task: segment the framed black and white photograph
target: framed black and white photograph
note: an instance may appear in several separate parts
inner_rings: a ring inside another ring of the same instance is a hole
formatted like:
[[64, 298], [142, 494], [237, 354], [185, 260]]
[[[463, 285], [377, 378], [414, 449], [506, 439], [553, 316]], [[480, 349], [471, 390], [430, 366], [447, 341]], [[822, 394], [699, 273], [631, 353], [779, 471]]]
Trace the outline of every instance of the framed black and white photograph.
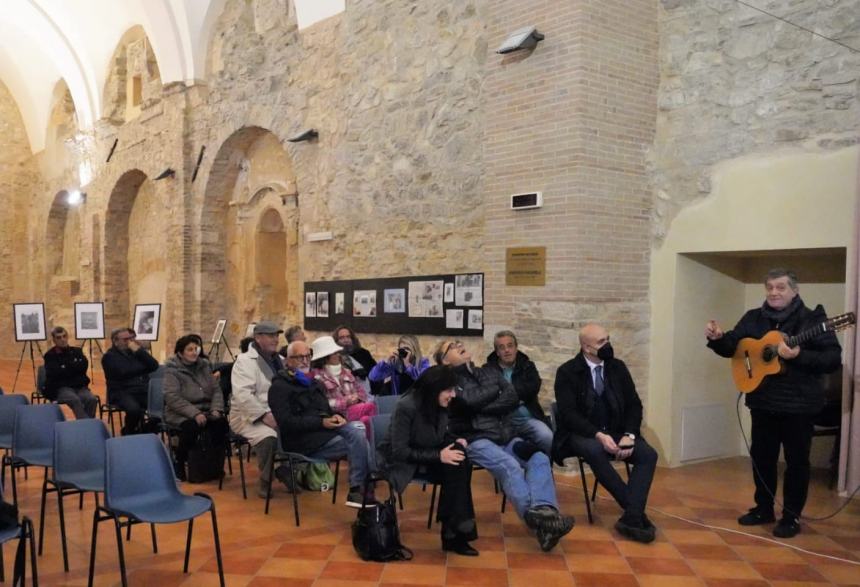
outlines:
[[316, 317], [324, 318], [329, 317], [329, 292], [317, 292], [316, 306], [317, 308]]
[[13, 308], [16, 342], [34, 341], [42, 341], [47, 340], [44, 303], [21, 303], [19, 304], [13, 304]]
[[227, 319], [219, 319], [216, 324], [214, 332], [212, 336], [211, 343], [217, 343], [221, 341], [227, 323]]
[[335, 292], [335, 314], [345, 314], [345, 296], [344, 292]]
[[455, 276], [455, 302], [457, 306], [464, 306], [479, 307], [483, 305], [483, 274], [464, 274]]
[[316, 317], [316, 292], [306, 292], [305, 297], [305, 317], [307, 318]]
[[405, 289], [384, 289], [384, 302], [383, 307], [385, 313], [406, 313], [406, 293]]
[[161, 304], [136, 304], [135, 309], [133, 323], [132, 323], [136, 333], [138, 341], [154, 341], [158, 340], [158, 336], [160, 316]]
[[76, 302], [74, 305], [75, 323], [75, 338], [78, 340], [88, 340], [92, 339], [101, 340], [105, 338], [104, 310], [104, 306], [102, 302], [92, 302], [80, 303]]

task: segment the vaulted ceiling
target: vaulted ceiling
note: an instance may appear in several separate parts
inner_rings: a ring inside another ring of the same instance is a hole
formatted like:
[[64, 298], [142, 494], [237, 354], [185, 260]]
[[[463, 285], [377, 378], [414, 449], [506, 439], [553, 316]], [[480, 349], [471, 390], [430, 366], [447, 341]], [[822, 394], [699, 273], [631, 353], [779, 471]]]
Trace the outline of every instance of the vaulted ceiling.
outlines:
[[[44, 148], [53, 92], [58, 82], [64, 80], [72, 96], [80, 129], [86, 131], [102, 114], [103, 88], [109, 73], [109, 63], [122, 35], [137, 24], [144, 29], [157, 59], [162, 83], [181, 82], [188, 84], [205, 79], [208, 47], [214, 26], [226, 3], [238, 0], [3, 0], [3, 9], [0, 13], [0, 79], [16, 99], [34, 153]], [[278, 0], [295, 13], [300, 30], [344, 10], [345, 0]]]

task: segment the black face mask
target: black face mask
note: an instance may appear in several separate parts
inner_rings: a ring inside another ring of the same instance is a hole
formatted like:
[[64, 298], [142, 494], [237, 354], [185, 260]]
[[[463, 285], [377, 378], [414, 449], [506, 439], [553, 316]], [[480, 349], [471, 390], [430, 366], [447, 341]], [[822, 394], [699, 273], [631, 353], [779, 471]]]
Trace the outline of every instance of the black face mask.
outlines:
[[598, 358], [605, 362], [614, 358], [614, 351], [612, 346], [610, 342], [606, 342], [603, 346], [599, 348], [596, 354]]

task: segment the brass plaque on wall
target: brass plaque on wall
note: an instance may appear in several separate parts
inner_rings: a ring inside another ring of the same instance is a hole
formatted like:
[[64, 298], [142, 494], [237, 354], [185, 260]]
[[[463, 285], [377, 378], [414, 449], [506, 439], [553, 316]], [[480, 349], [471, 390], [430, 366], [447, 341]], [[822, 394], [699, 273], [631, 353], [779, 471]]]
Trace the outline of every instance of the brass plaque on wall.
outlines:
[[520, 247], [506, 249], [506, 285], [513, 286], [544, 286], [546, 279], [546, 247]]

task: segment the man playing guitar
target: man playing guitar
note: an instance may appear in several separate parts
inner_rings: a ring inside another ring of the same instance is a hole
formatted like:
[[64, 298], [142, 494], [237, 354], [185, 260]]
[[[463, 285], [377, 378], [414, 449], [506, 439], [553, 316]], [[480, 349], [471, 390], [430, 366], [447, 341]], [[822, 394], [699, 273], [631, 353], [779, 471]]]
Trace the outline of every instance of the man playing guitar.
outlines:
[[[746, 395], [746, 405], [750, 410], [752, 422], [750, 455], [752, 459], [755, 487], [755, 506], [737, 520], [742, 526], [775, 522], [774, 502], [777, 484], [777, 464], [781, 445], [787, 464], [784, 477], [782, 518], [773, 530], [774, 537], [791, 538], [800, 531], [799, 519], [807, 497], [810, 469], [809, 461], [814, 417], [823, 407], [825, 398], [819, 376], [835, 371], [841, 365], [841, 348], [835, 334], [829, 330], [792, 348], [782, 340], [776, 350], [783, 366], [780, 372], [766, 377], [754, 391]], [[812, 310], [806, 307], [799, 295], [796, 275], [787, 269], [771, 269], [765, 279], [766, 299], [762, 306], [746, 312], [732, 331], [724, 332], [714, 319], [705, 326], [706, 345], [722, 357], [732, 357], [741, 339], [762, 337], [770, 331], [777, 330], [790, 337], [827, 319], [821, 304]]]

